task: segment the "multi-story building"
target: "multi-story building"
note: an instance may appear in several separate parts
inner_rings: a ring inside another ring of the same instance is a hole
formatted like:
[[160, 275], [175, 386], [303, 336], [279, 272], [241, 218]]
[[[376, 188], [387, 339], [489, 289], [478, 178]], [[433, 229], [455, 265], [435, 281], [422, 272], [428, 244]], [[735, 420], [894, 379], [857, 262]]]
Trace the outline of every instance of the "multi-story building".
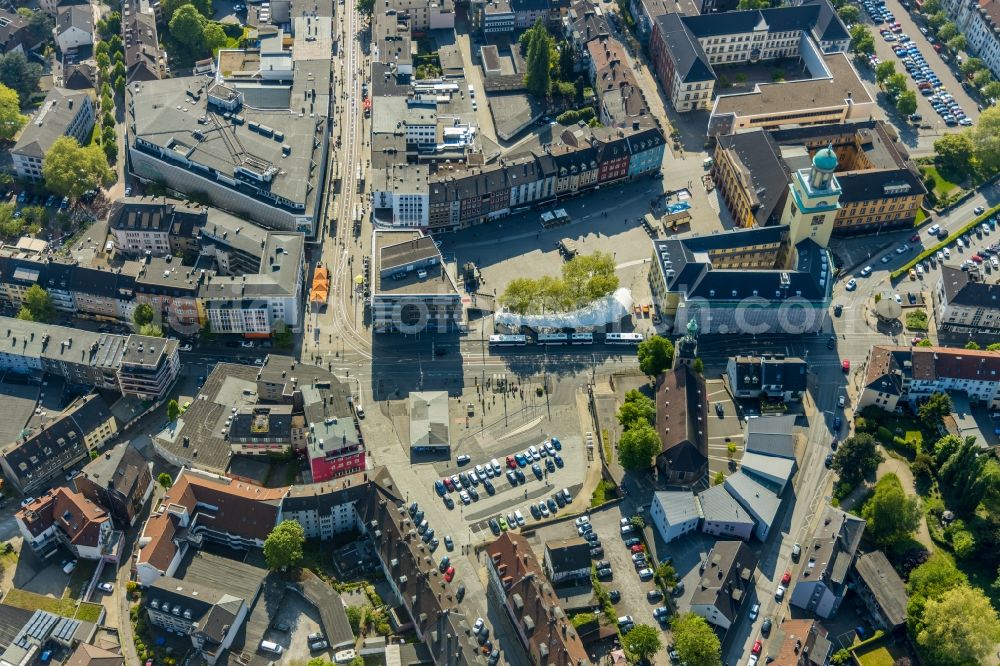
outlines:
[[700, 521], [699, 509], [695, 496], [689, 489], [682, 491], [658, 491], [654, 493], [649, 512], [650, 520], [664, 541], [669, 542], [696, 529]]
[[723, 632], [727, 631], [739, 619], [739, 615], [748, 604], [755, 589], [757, 558], [743, 541], [717, 541], [708, 554], [703, 564], [702, 576], [691, 596], [690, 607], [692, 612], [704, 618], [707, 622]]
[[60, 546], [66, 547], [76, 557], [81, 559], [102, 560], [112, 563], [118, 562], [123, 544], [122, 532], [115, 530], [110, 515], [101, 507], [79, 493], [75, 493], [64, 487], [59, 487], [26, 504], [14, 515], [25, 543], [31, 548], [35, 555], [44, 560], [58, 552]]
[[94, 32], [94, 15], [91, 7], [87, 5], [58, 6], [56, 17], [56, 26], [54, 30], [57, 44], [61, 52], [65, 54], [72, 49], [93, 44]]
[[529, 541], [518, 533], [506, 532], [487, 546], [488, 596], [503, 609], [512, 627], [516, 641], [510, 641], [508, 650], [517, 646], [531, 666], [576, 666], [590, 662], [588, 654], [576, 630], [560, 607], [560, 600], [546, 580], [542, 567], [533, 553]]
[[967, 52], [981, 59], [995, 76], [1000, 76], [1000, 4], [997, 0], [947, 0], [942, 3], [942, 7], [955, 23], [959, 31], [967, 40]]
[[940, 277], [932, 292], [934, 317], [939, 335], [947, 335], [957, 340], [974, 338], [979, 341], [989, 343], [1000, 340], [1000, 300], [1000, 285], [987, 279], [986, 275], [977, 270], [961, 270], [956, 267], [942, 264]]
[[453, 0], [391, 0], [384, 4], [384, 8], [394, 10], [399, 14], [405, 15], [411, 31], [423, 32], [438, 29], [453, 29], [455, 20], [454, 5]]
[[310, 423], [307, 444], [307, 453], [313, 482], [322, 482], [358, 472], [365, 469], [366, 452], [361, 432], [347, 403], [344, 399], [340, 404], [341, 416], [328, 416], [321, 421]]
[[697, 497], [702, 532], [711, 536], [730, 538], [737, 538], [748, 541], [751, 537], [756, 526], [755, 520], [733, 497], [723, 485], [715, 485], [699, 493]]
[[98, 394], [94, 393], [78, 399], [52, 420], [44, 424], [38, 432], [34, 432], [5, 447], [0, 455], [0, 462], [6, 478], [17, 490], [26, 495], [46, 486], [53, 480], [73, 469], [91, 454], [116, 436], [118, 432], [118, 423], [106, 401]]
[[844, 235], [877, 232], [891, 229], [912, 227], [926, 192], [916, 168], [892, 127], [883, 121], [868, 120], [831, 125], [818, 125], [772, 130], [759, 129], [718, 137], [712, 168], [713, 178], [737, 224], [744, 227], [763, 226], [777, 223], [786, 204], [787, 184], [793, 174], [820, 150], [831, 146], [837, 157], [837, 181], [841, 188], [840, 207], [835, 218], [833, 234]]
[[579, 536], [572, 538], [546, 541], [543, 556], [544, 569], [553, 584], [577, 583], [590, 579], [592, 560], [590, 553], [591, 546], [589, 542]]
[[411, 454], [435, 454], [450, 457], [451, 448], [450, 433], [449, 397], [446, 391], [434, 391], [430, 392], [409, 392], [409, 447]]
[[941, 347], [901, 347], [878, 345], [872, 347], [866, 360], [858, 409], [873, 405], [892, 412], [901, 403], [908, 403], [913, 409], [922, 400], [935, 393], [954, 391], [965, 393], [971, 402], [992, 409], [1000, 408], [1000, 352]]
[[50, 373], [63, 377], [70, 384], [96, 387], [102, 389], [119, 390], [118, 372], [125, 349], [127, 338], [123, 336], [99, 333], [3, 317], [0, 321], [0, 369], [22, 375]]
[[119, 526], [132, 526], [153, 491], [152, 474], [152, 463], [146, 460], [138, 450], [126, 442], [115, 446], [101, 453], [86, 464], [78, 475], [74, 476], [73, 483], [78, 491], [93, 502], [107, 509]]
[[578, 60], [578, 67], [583, 68], [589, 67], [589, 54], [587, 46], [591, 40], [605, 38], [611, 36], [611, 27], [606, 13], [601, 6], [596, 4], [590, 0], [576, 0], [562, 17], [562, 29], [564, 38], [573, 46]]
[[135, 396], [142, 400], [155, 400], [164, 395], [174, 383], [180, 371], [179, 344], [176, 339], [168, 339], [138, 335], [128, 336], [117, 373], [120, 391], [125, 395]]
[[145, 81], [163, 78], [167, 72], [166, 56], [159, 44], [156, 11], [158, 6], [151, 6], [150, 0], [127, 0], [123, 4], [123, 42], [125, 54], [126, 82]]
[[[267, 102], [256, 98], [258, 91], [240, 82], [222, 83], [203, 76], [134, 82], [128, 86], [125, 109], [131, 172], [143, 182], [157, 182], [179, 192], [204, 194], [215, 206], [275, 229], [315, 234], [328, 149], [329, 67], [327, 62], [325, 77], [316, 77], [318, 67], [295, 66], [290, 82], [271, 82], [268, 87], [285, 93], [285, 108], [253, 106]], [[291, 59], [286, 53], [266, 58], [279, 68]], [[265, 54], [255, 52], [255, 65], [266, 68]]]
[[[159, 257], [198, 251], [198, 238], [209, 217], [209, 209], [188, 205], [176, 200], [152, 197], [127, 197], [113, 202], [108, 217], [109, 234], [114, 243], [115, 251], [127, 257], [142, 257], [148, 254]], [[218, 211], [212, 211], [213, 219], [225, 215]]]
[[381, 332], [455, 331], [465, 326], [464, 307], [454, 277], [450, 275], [432, 238], [417, 231], [376, 231], [373, 238], [372, 285], [371, 308], [374, 331]]
[[824, 618], [829, 618], [835, 615], [849, 588], [849, 576], [854, 563], [866, 523], [863, 519], [828, 506], [822, 522], [817, 528], [812, 538], [804, 544], [802, 557], [796, 573], [790, 601], [791, 605]]
[[31, 181], [39, 181], [42, 177], [42, 162], [45, 155], [58, 138], [69, 135], [82, 145], [88, 143], [94, 126], [95, 118], [94, 106], [90, 96], [87, 92], [52, 88], [40, 108], [29, 121], [11, 151], [11, 156], [16, 175], [20, 178]]
[[[766, 541], [778, 518], [782, 501], [777, 492], [777, 484], [766, 486], [751, 474], [741, 468], [738, 472], [727, 477], [723, 484], [727, 491], [754, 520], [755, 524], [753, 534], [762, 542]], [[774, 458], [780, 465], [787, 467], [790, 463], [785, 459]]]
[[907, 616], [908, 597], [905, 584], [882, 551], [878, 550], [858, 556], [852, 574], [853, 589], [862, 601], [874, 627], [891, 634], [905, 625]]
[[804, 359], [779, 355], [748, 356], [740, 355], [728, 358], [726, 373], [734, 396], [738, 398], [757, 398], [764, 396], [772, 400], [787, 402], [801, 401], [803, 392], [807, 389], [807, 365]]
[[656, 383], [656, 415], [657, 429], [661, 442], [661, 451], [656, 457], [656, 465], [662, 477], [670, 484], [690, 487], [699, 483], [707, 473], [708, 455], [708, 441], [707, 428], [708, 408], [706, 384], [703, 377], [688, 366], [683, 364], [659, 376]]
[[18, 52], [25, 54], [40, 42], [29, 26], [27, 18], [18, 14], [4, 10], [0, 10], [0, 53]]
[[774, 666], [827, 666], [833, 653], [833, 644], [827, 636], [827, 630], [813, 619], [786, 619], [774, 628], [772, 637], [767, 643], [765, 655], [766, 662]]
[[509, 33], [513, 31], [515, 26], [515, 14], [510, 0], [473, 0], [470, 4], [469, 14], [473, 29], [485, 35]]

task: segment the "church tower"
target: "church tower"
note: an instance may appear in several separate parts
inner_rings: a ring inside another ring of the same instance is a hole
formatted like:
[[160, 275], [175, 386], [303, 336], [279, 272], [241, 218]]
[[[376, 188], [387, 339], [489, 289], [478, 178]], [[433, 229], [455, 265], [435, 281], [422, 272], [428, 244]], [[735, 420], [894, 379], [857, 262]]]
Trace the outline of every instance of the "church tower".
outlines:
[[811, 168], [799, 170], [793, 174], [781, 223], [789, 226], [789, 243], [791, 247], [808, 238], [813, 240], [822, 247], [827, 247], [833, 230], [835, 218], [840, 207], [841, 188], [834, 174], [838, 165], [838, 159], [831, 146], [818, 150], [813, 158]]

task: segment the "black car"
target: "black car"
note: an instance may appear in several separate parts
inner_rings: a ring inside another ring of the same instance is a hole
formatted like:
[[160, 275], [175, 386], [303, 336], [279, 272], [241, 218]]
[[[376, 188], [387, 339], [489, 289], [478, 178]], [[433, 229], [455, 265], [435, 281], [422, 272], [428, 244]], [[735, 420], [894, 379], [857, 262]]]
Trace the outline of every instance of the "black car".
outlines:
[[530, 506], [530, 511], [533, 517], [537, 520], [541, 519], [541, 514], [537, 506], [533, 502]]
[[554, 461], [550, 458], [546, 458], [545, 465], [546, 463], [546, 467], [549, 472], [554, 472], [555, 470], [555, 466]]
[[599, 537], [595, 532], [589, 532], [584, 535], [584, 537], [588, 542], [595, 543], [600, 541]]
[[456, 600], [461, 602], [465, 595], [466, 589], [464, 584], [460, 584], [456, 592]]
[[496, 491], [494, 486], [491, 481], [487, 479], [483, 479], [483, 484], [484, 488], [489, 495], [494, 495]]
[[564, 507], [566, 503], [565, 499], [561, 493], [557, 493], [553, 496], [560, 508]]
[[518, 482], [513, 470], [508, 470], [506, 473], [508, 480], [512, 486], [516, 486]]
[[621, 595], [620, 590], [614, 589], [609, 592], [609, 597], [612, 603], [617, 603], [621, 600]]
[[838, 304], [834, 306], [834, 314], [836, 317], [840, 317], [842, 313], [843, 309], [842, 305]]
[[769, 636], [772, 626], [772, 622], [771, 618], [765, 618], [762, 624], [761, 631], [765, 637]]
[[830, 337], [827, 342], [827, 345], [826, 345], [828, 349], [832, 349], [835, 347], [836, 341], [835, 337]]
[[537, 463], [534, 463], [531, 468], [537, 479], [542, 479], [543, 475], [541, 468]]
[[448, 509], [453, 509], [454, 507], [454, 502], [450, 496], [446, 495], [443, 498], [444, 503]]
[[550, 511], [554, 514], [557, 512], [558, 508], [556, 503], [554, 499], [548, 498], [546, 501], [548, 507]]
[[826, 458], [824, 462], [826, 468], [831, 468], [832, 466], [833, 458], [833, 454], [829, 454]]
[[491, 529], [495, 535], [500, 535], [501, 531], [498, 521], [494, 518], [489, 519], [489, 525]]
[[590, 555], [592, 559], [601, 557], [604, 555], [604, 551], [603, 547], [599, 544], [590, 544], [593, 546], [590, 550]]
[[604, 580], [609, 580], [613, 578], [613, 571], [609, 568], [601, 568], [597, 570], [597, 575], [599, 579]]
[[525, 484], [526, 478], [522, 470], [519, 468], [513, 471], [516, 477], [518, 482]]
[[481, 498], [475, 487], [469, 487], [468, 492], [471, 497], [473, 501], [477, 501]]
[[715, 402], [715, 410], [719, 418], [724, 418], [724, 408], [722, 402]]

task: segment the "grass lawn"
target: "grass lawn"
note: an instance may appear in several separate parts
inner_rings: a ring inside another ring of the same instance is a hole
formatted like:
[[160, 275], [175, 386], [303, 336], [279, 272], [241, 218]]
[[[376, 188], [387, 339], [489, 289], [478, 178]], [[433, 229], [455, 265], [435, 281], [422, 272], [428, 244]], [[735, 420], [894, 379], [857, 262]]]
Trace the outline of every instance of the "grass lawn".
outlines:
[[960, 187], [958, 184], [950, 182], [942, 176], [935, 166], [926, 164], [923, 168], [925, 173], [933, 178], [934, 182], [934, 193], [939, 199], [947, 196]]
[[859, 663], [863, 666], [893, 666], [895, 659], [887, 646], [881, 646], [862, 654], [857, 655]]
[[96, 623], [99, 621], [103, 606], [99, 604], [87, 602], [81, 602], [74, 619], [92, 623]]
[[4, 598], [4, 603], [27, 610], [44, 610], [64, 617], [73, 618], [76, 611], [76, 603], [75, 599], [65, 597], [61, 599], [57, 599], [22, 590], [11, 589]]
[[591, 506], [596, 507], [601, 505], [616, 496], [613, 484], [605, 479], [601, 479], [598, 484], [592, 495]]
[[922, 208], [918, 208], [915, 220], [915, 225], [918, 226], [922, 224], [927, 218], [927, 214]]

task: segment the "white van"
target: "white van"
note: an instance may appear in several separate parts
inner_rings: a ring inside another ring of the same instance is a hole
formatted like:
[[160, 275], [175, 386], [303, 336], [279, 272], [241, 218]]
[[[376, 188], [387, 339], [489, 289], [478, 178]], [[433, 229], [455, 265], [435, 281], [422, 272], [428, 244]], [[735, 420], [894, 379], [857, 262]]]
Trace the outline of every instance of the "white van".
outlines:
[[282, 646], [272, 641], [262, 640], [260, 644], [260, 650], [272, 653], [280, 656], [283, 652]]
[[475, 90], [473, 85], [469, 84], [468, 87], [468, 91], [470, 98], [475, 98]]
[[561, 492], [564, 498], [567, 503], [568, 504], [572, 502], [572, 496], [568, 488], [563, 488]]
[[515, 521], [519, 527], [525, 525], [525, 519], [522, 513], [521, 513], [519, 509], [514, 511]]
[[62, 568], [65, 574], [69, 575], [73, 573], [77, 565], [77, 560], [71, 560], [64, 563]]

